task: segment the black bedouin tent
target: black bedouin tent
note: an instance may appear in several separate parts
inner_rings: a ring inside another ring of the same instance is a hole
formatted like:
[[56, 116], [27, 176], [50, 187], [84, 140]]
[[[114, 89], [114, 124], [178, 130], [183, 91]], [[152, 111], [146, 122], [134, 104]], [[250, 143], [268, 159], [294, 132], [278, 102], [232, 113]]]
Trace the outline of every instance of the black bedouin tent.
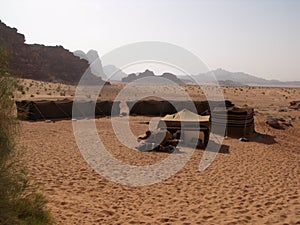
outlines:
[[164, 116], [168, 114], [173, 114], [178, 112], [184, 109], [188, 109], [188, 110], [201, 115], [205, 114], [209, 114], [211, 110], [210, 108], [213, 108], [225, 105], [226, 108], [234, 106], [231, 101], [227, 100], [225, 102], [212, 101], [208, 102], [208, 101], [177, 101], [155, 100], [141, 100], [139, 101], [127, 101], [127, 105], [130, 111], [130, 115], [136, 115], [159, 116]]
[[[140, 101], [136, 101], [126, 102], [130, 110], [130, 115], [164, 116], [168, 114], [173, 114], [185, 109], [189, 110], [200, 115], [210, 115], [213, 110], [213, 114], [210, 120], [214, 127], [225, 126], [227, 136], [244, 136], [254, 133], [254, 108], [236, 108], [231, 102], [227, 100], [225, 102], [226, 109], [219, 110], [219, 106], [225, 103], [215, 102], [200, 101], [189, 102], [183, 101], [172, 101], [142, 100]], [[35, 101], [25, 100], [16, 102], [18, 117], [21, 119], [34, 121], [38, 120], [57, 119], [71, 119], [73, 114], [77, 118], [89, 118], [103, 116], [116, 116], [120, 114], [120, 102], [106, 101], [97, 101], [95, 106], [91, 101], [76, 102], [73, 113], [73, 101], [68, 99], [54, 101], [44, 100]]]
[[[73, 101], [68, 99], [52, 101], [47, 100], [31, 101], [30, 100], [16, 101], [18, 117], [23, 120], [30, 120], [37, 121], [35, 120], [58, 119], [68, 119], [72, 118]], [[76, 106], [73, 113], [78, 118], [106, 116], [114, 116], [120, 114], [120, 108], [119, 106], [120, 102], [106, 101], [97, 101], [95, 106], [92, 102], [83, 101], [81, 102], [76, 102]]]

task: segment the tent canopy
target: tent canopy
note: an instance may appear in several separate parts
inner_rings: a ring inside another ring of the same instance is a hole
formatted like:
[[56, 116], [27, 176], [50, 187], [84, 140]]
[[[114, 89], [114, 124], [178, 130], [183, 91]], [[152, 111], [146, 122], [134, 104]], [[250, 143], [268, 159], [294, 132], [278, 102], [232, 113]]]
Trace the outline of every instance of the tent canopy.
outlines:
[[[184, 109], [174, 114], [168, 115], [167, 115], [160, 120], [158, 126], [158, 128], [162, 128], [166, 129], [172, 133], [174, 133], [178, 131], [178, 130], [183, 131], [184, 142], [189, 143], [193, 140], [197, 141], [198, 142], [201, 138], [201, 142], [204, 148], [207, 144], [209, 139], [210, 127], [210, 115], [204, 116], [199, 115], [190, 111], [186, 109]], [[200, 137], [200, 131], [204, 132], [203, 133], [203, 138]]]
[[210, 117], [209, 115], [205, 116], [202, 116], [194, 113], [186, 109], [184, 109], [179, 112], [174, 114], [169, 114], [162, 118], [159, 123], [158, 126], [159, 128], [176, 129], [182, 129], [186, 128], [187, 129], [191, 129], [196, 128], [194, 129], [200, 128], [209, 129], [210, 125]]
[[194, 113], [186, 109], [184, 109], [179, 112], [174, 114], [169, 114], [162, 118], [162, 120], [167, 121], [176, 121], [193, 122], [209, 122], [210, 117], [209, 115], [205, 116], [202, 116]]

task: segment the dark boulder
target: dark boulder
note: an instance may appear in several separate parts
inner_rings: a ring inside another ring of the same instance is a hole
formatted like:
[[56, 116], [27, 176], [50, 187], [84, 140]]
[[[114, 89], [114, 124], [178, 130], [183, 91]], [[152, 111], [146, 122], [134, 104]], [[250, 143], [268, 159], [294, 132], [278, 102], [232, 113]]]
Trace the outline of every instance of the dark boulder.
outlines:
[[276, 129], [285, 129], [285, 127], [291, 127], [292, 125], [291, 120], [292, 122], [292, 118], [288, 116], [289, 117], [283, 117], [269, 116], [267, 119], [266, 123], [270, 126]]
[[275, 117], [268, 117], [266, 123], [273, 128], [278, 129], [284, 129], [282, 125], [279, 123], [279, 119]]
[[296, 110], [300, 109], [300, 101], [293, 101], [291, 102], [290, 103], [290, 104], [289, 108], [292, 109]]

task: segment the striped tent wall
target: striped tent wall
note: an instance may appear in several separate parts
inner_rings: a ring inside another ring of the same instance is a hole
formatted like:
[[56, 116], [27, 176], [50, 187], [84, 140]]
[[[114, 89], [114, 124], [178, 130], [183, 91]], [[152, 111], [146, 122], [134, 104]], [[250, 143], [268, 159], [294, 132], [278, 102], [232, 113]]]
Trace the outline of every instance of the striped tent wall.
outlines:
[[252, 108], [243, 108], [231, 107], [233, 108], [228, 108], [226, 112], [222, 111], [217, 111], [217, 110], [213, 112], [212, 123], [212, 125], [216, 127], [217, 128], [221, 126], [225, 127], [227, 136], [241, 136], [239, 137], [250, 135], [254, 133], [254, 109]]

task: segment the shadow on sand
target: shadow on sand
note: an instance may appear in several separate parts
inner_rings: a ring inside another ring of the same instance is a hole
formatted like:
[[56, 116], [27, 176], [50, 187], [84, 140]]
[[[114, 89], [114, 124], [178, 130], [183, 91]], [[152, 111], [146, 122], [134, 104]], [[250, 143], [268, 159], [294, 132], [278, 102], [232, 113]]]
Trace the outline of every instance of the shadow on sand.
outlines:
[[215, 141], [209, 140], [209, 143], [207, 147], [205, 149], [203, 146], [196, 149], [203, 150], [212, 152], [216, 152], [224, 154], [229, 154], [230, 152], [229, 150], [230, 146], [223, 144], [222, 143], [220, 147], [220, 144], [216, 143]]
[[279, 143], [274, 139], [277, 137], [269, 135], [266, 134], [256, 133], [252, 136], [254, 137], [249, 137], [249, 141], [252, 142], [260, 143], [268, 145]]

